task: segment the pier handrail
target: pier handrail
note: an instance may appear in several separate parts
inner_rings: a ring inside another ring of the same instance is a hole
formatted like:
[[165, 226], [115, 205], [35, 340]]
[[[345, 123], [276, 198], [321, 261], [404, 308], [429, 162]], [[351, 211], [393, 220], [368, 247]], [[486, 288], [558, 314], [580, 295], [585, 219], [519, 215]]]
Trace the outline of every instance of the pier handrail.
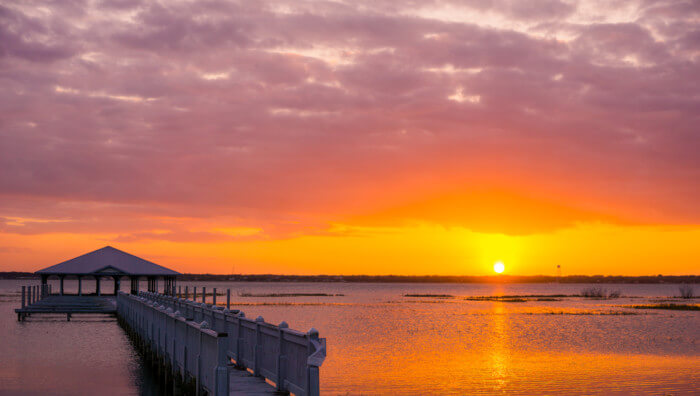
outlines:
[[[313, 328], [306, 333], [290, 329], [284, 321], [278, 326], [264, 322], [262, 316], [254, 320], [245, 317], [243, 312], [152, 292], [141, 292], [136, 296], [120, 292], [117, 298], [118, 312], [124, 311], [127, 322], [133, 322], [140, 333], [145, 334], [149, 342], [153, 342], [171, 364], [174, 370], [180, 371], [182, 375], [199, 378], [197, 385], [215, 394], [220, 394], [215, 390], [224, 387], [228, 390], [228, 374], [225, 375], [226, 384], [221, 383], [225, 374], [221, 374], [233, 360], [238, 367], [252, 370], [255, 376], [263, 377], [275, 383], [278, 391], [314, 396], [319, 394], [319, 369], [326, 357], [326, 339], [318, 337], [318, 331]], [[190, 345], [189, 331], [195, 333], [199, 330], [204, 341], [209, 361], [196, 361], [192, 353], [195, 344]]]
[[50, 294], [50, 290], [49, 285], [45, 284], [41, 284], [39, 285], [30, 285], [21, 287], [21, 308], [23, 309], [27, 306], [35, 303], [41, 300], [46, 297]]

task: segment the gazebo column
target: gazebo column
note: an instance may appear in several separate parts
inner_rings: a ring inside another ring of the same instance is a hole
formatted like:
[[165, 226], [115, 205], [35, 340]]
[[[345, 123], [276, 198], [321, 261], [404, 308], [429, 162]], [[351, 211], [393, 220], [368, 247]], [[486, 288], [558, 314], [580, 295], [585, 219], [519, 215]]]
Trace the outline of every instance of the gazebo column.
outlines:
[[78, 275], [78, 295], [81, 296], [82, 296], [82, 275]]
[[41, 296], [44, 297], [48, 294], [48, 275], [41, 275]]
[[118, 276], [114, 276], [114, 294], [117, 295], [120, 289], [120, 277]]
[[130, 290], [131, 294], [136, 295], [138, 294], [138, 290], [139, 286], [138, 282], [139, 280], [137, 276], [130, 276], [131, 285]]
[[65, 275], [61, 275], [59, 276], [60, 282], [60, 295], [63, 296], [64, 294], [64, 281]]
[[99, 297], [101, 295], [100, 280], [100, 276], [95, 276], [96, 284], [96, 293]]

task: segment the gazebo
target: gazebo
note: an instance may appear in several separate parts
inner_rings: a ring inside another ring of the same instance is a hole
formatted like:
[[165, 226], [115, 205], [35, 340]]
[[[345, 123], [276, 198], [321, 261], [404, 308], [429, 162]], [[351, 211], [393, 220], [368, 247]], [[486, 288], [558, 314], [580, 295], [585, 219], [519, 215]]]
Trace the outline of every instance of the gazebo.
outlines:
[[176, 284], [176, 278], [180, 273], [135, 256], [110, 246], [106, 246], [100, 249], [40, 270], [35, 273], [40, 275], [42, 285], [46, 285], [50, 276], [57, 276], [60, 281], [60, 295], [64, 295], [64, 279], [68, 277], [78, 278], [78, 295], [83, 295], [82, 286], [82, 279], [86, 277], [94, 277], [96, 284], [96, 295], [102, 295], [100, 284], [100, 278], [112, 278], [114, 282], [114, 295], [119, 291], [121, 278], [128, 277], [131, 282], [131, 294], [137, 294], [139, 290], [139, 278], [146, 278], [148, 282], [148, 291], [158, 292], [158, 278], [164, 279], [164, 289], [165, 294], [171, 294]]

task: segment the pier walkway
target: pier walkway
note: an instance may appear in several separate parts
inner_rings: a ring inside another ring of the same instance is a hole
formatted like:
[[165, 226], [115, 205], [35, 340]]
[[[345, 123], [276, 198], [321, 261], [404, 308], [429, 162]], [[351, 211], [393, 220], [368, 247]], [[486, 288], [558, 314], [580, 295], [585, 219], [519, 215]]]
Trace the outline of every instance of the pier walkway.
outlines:
[[65, 296], [52, 295], [46, 296], [31, 304], [27, 305], [23, 308], [15, 309], [15, 311], [18, 315], [18, 320], [22, 321], [27, 316], [34, 314], [66, 314], [67, 319], [70, 320], [72, 315], [77, 314], [116, 314], [117, 310], [116, 301], [116, 297], [92, 296]]
[[170, 378], [166, 383], [174, 389], [184, 390], [185, 394], [236, 395], [253, 395], [283, 393], [293, 393], [300, 396], [319, 396], [319, 369], [326, 357], [326, 343], [324, 338], [319, 338], [318, 331], [312, 329], [305, 333], [289, 329], [284, 321], [278, 326], [266, 323], [263, 318], [249, 319], [242, 312], [211, 304], [201, 303], [174, 296], [141, 291], [137, 296], [119, 292], [117, 299], [118, 319], [142, 353], [157, 365], [160, 371]]
[[[117, 296], [97, 296], [51, 295], [46, 284], [23, 288], [22, 308], [15, 309], [20, 321], [33, 314], [66, 314], [69, 321], [73, 314], [114, 314], [146, 361], [156, 368], [169, 393], [223, 396], [228, 395], [267, 395], [292, 393], [299, 396], [319, 396], [320, 368], [326, 356], [326, 342], [314, 328], [305, 333], [289, 329], [285, 322], [275, 325], [266, 323], [262, 317], [247, 319], [243, 312], [217, 305], [214, 296], [211, 304], [189, 300], [173, 290], [171, 295], [143, 291], [136, 295], [119, 292]], [[230, 290], [227, 290], [226, 307], [230, 307]], [[206, 290], [202, 290], [202, 301], [207, 297]], [[197, 296], [196, 287], [193, 298]], [[215, 288], [212, 295], [217, 296]]]

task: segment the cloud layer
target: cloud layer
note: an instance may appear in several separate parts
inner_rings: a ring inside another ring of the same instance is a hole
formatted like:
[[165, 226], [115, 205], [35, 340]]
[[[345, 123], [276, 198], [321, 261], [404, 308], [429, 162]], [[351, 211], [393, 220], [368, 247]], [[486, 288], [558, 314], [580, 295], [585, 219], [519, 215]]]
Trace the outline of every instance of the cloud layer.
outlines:
[[[695, 1], [300, 1], [236, 2], [214, 0], [196, 1], [82, 0], [49, 2], [9, 0], [0, 5], [0, 220], [0, 233], [99, 232], [119, 234], [122, 241], [146, 238], [181, 240], [275, 237], [325, 232], [333, 222], [345, 221], [365, 224], [422, 221], [492, 232], [525, 233], [551, 230], [590, 220], [645, 224], [699, 224], [700, 185], [700, 5]], [[505, 214], [490, 224], [482, 213]], [[530, 211], [546, 214], [541, 222]]]

